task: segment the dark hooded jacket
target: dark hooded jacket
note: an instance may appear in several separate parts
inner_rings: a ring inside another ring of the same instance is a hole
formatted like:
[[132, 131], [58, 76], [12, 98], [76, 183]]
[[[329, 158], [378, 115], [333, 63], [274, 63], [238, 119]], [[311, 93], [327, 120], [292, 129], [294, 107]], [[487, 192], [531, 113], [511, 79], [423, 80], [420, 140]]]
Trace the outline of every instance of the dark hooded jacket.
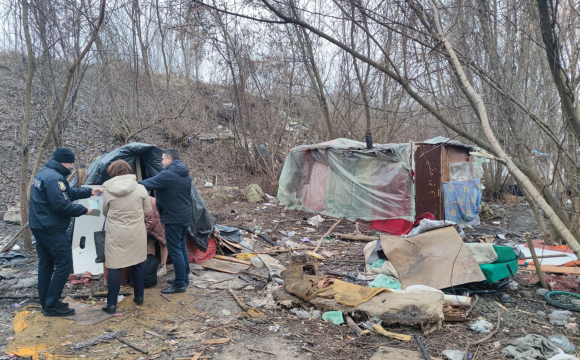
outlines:
[[92, 189], [90, 188], [71, 188], [66, 179], [71, 171], [55, 160], [49, 160], [43, 168], [38, 172], [33, 180], [30, 197], [29, 212], [29, 223], [30, 229], [50, 233], [66, 232], [70, 223], [71, 217], [78, 217], [86, 214], [87, 210], [85, 206], [73, 203], [74, 200], [90, 198]]
[[162, 224], [179, 224], [190, 223], [192, 216], [192, 206], [191, 185], [192, 181], [190, 177], [187, 165], [179, 160], [174, 160], [169, 166], [155, 176], [140, 182], [148, 190], [155, 190], [156, 204]]

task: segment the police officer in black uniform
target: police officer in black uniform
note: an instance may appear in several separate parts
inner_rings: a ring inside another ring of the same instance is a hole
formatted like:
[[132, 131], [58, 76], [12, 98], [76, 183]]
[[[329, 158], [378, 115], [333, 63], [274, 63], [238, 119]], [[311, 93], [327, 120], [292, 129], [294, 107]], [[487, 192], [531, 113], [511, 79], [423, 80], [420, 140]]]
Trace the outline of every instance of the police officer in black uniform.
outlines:
[[39, 264], [38, 269], [38, 288], [42, 311], [45, 316], [69, 316], [74, 314], [74, 309], [69, 309], [67, 304], [60, 301], [61, 294], [72, 268], [73, 263], [70, 239], [66, 232], [72, 217], [77, 217], [91, 213], [91, 209], [79, 204], [71, 203], [76, 200], [87, 198], [101, 194], [103, 190], [95, 188], [70, 188], [66, 178], [71, 172], [72, 165], [75, 161], [75, 156], [72, 150], [68, 148], [58, 148], [54, 152], [52, 157], [36, 175], [33, 181], [30, 197], [29, 212], [29, 226], [35, 238]]

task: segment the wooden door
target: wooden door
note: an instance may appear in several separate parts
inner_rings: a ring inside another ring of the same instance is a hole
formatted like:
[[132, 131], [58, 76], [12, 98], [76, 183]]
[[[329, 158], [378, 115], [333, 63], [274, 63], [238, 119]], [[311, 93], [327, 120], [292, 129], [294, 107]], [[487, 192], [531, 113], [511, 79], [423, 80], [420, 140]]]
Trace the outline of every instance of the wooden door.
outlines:
[[415, 187], [416, 191], [415, 200], [416, 216], [420, 216], [424, 213], [428, 212], [432, 213], [437, 220], [444, 220], [442, 195], [441, 170], [441, 145], [419, 145], [414, 154], [415, 166]]

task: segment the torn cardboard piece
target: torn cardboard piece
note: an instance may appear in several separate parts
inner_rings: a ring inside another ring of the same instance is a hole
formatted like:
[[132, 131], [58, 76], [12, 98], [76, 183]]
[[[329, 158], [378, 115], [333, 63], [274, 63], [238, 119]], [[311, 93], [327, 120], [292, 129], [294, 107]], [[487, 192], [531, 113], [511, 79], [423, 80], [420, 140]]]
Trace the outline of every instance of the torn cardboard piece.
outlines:
[[452, 226], [438, 229], [407, 239], [396, 236], [380, 236], [382, 249], [397, 271], [403, 290], [412, 285], [425, 285], [438, 289], [442, 289], [463, 284], [482, 281], [486, 279], [475, 259], [457, 232]]

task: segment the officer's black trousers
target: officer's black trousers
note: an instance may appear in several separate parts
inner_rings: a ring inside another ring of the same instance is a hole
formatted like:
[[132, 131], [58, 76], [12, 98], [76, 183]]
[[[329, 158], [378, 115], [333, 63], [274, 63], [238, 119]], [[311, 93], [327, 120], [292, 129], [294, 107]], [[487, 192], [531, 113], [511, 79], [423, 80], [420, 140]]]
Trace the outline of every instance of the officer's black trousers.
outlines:
[[58, 233], [48, 233], [31, 230], [36, 240], [36, 246], [38, 258], [38, 289], [40, 301], [42, 306], [53, 307], [57, 304], [61, 296], [64, 287], [71, 272], [73, 264], [71, 243], [69, 237], [66, 232]]

